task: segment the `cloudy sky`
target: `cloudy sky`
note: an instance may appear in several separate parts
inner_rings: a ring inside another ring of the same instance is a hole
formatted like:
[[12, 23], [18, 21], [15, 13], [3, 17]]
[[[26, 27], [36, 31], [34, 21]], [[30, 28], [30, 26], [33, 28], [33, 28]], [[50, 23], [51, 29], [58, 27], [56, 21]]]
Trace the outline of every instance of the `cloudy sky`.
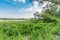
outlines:
[[[37, 11], [41, 11], [42, 10], [41, 7], [36, 7], [36, 10], [34, 5], [33, 7], [32, 4], [30, 0], [0, 0], [0, 18], [29, 18], [33, 17], [33, 13]], [[36, 6], [38, 4], [37, 2]], [[37, 1], [39, 0], [35, 0]], [[39, 8], [40, 8], [40, 9], [39, 10]]]

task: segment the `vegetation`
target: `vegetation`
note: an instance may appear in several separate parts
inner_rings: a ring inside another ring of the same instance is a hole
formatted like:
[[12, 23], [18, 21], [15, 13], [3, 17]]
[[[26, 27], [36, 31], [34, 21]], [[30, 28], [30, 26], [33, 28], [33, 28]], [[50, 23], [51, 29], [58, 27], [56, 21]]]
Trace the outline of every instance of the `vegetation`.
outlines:
[[0, 20], [26, 20], [28, 19], [22, 18], [0, 18]]
[[[0, 40], [60, 40], [60, 10], [57, 10], [57, 8], [55, 4], [53, 4], [48, 7], [51, 9], [47, 9], [41, 13], [44, 13], [41, 15], [40, 16], [37, 12], [36, 16], [35, 14], [33, 14], [37, 17], [39, 18], [34, 18], [24, 21], [10, 21], [2, 22], [4, 21], [0, 22]], [[41, 16], [43, 19], [40, 19]]]
[[[47, 22], [43, 20], [42, 20], [35, 22], [28, 21], [26, 22], [27, 21], [22, 22], [24, 21], [20, 22], [0, 22], [0, 40], [23, 40], [23, 38], [28, 36], [28, 38], [26, 39], [31, 40], [52, 40], [56, 38], [58, 39], [56, 40], [59, 40], [60, 36], [60, 30], [59, 32], [60, 28], [60, 23], [56, 22]], [[59, 36], [59, 38], [56, 37]], [[25, 40], [25, 39], [24, 38], [24, 40]]]

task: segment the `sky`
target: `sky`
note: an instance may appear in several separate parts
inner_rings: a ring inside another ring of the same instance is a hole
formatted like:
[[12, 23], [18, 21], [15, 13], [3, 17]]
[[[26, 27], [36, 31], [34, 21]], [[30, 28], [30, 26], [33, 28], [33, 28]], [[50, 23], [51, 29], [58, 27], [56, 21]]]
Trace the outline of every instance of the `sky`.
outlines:
[[[36, 2], [35, 5], [32, 6], [32, 3], [33, 1], [32, 2], [30, 0], [0, 0], [0, 18], [32, 18], [33, 17], [33, 13], [35, 13], [37, 11], [41, 12], [42, 11], [42, 8], [41, 8], [42, 6], [41, 7], [35, 7], [38, 3], [37, 2], [38, 0], [36, 0]], [[43, 6], [44, 6], [44, 5]]]

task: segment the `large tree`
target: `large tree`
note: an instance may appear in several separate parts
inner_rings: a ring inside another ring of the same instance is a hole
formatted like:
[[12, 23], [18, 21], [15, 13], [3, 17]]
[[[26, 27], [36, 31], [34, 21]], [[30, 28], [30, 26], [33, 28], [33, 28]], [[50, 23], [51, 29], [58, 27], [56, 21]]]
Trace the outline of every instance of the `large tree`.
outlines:
[[[58, 4], [53, 3], [49, 4], [46, 6], [47, 9], [44, 10], [41, 14], [35, 13], [36, 15], [35, 16], [37, 16], [40, 19], [41, 16], [44, 19], [51, 21], [52, 20], [60, 21], [59, 17], [60, 18], [60, 10], [58, 9]], [[42, 14], [42, 15], [41, 15]]]

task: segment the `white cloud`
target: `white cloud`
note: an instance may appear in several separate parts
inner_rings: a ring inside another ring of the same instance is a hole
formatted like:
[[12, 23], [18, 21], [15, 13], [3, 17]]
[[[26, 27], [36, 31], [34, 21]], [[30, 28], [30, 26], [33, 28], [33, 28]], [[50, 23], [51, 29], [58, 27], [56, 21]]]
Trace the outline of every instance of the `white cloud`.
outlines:
[[14, 0], [12, 1], [16, 1], [24, 3], [27, 1], [25, 0]]
[[21, 15], [20, 17], [23, 18], [32, 18], [33, 16], [33, 12], [31, 7], [27, 8], [24, 8], [17, 11], [22, 14]]
[[27, 1], [25, 0], [19, 0], [17, 1], [25, 3]]
[[42, 9], [43, 8], [38, 7], [40, 8], [34, 8], [36, 7], [32, 6], [31, 7], [23, 9], [18, 10], [19, 13], [21, 13], [21, 16], [19, 17], [26, 18], [30, 18], [34, 17], [34, 13], [38, 11], [39, 12], [41, 13]]
[[33, 6], [38, 7], [39, 3], [39, 1], [33, 1], [32, 4], [33, 2]]

